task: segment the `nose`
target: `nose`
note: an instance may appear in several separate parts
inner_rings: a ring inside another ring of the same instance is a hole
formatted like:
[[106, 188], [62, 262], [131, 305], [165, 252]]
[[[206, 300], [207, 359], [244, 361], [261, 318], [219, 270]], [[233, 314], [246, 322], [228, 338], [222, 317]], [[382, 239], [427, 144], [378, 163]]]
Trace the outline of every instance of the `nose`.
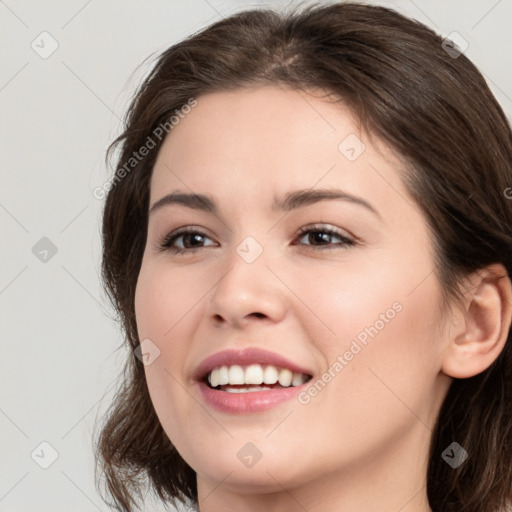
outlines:
[[231, 255], [211, 296], [208, 315], [213, 323], [217, 327], [229, 326], [240, 329], [255, 323], [275, 323], [280, 321], [284, 318], [287, 308], [286, 287], [278, 277], [279, 271], [268, 266], [268, 261], [264, 252], [254, 261], [249, 263], [235, 251]]

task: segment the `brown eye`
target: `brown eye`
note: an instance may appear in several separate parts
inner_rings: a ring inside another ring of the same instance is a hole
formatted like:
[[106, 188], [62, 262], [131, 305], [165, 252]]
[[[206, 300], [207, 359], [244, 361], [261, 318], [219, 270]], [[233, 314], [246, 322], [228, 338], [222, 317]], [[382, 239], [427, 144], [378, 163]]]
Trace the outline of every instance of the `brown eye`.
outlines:
[[346, 247], [355, 245], [354, 241], [346, 237], [340, 233], [330, 228], [322, 227], [315, 227], [311, 228], [305, 228], [299, 232], [299, 242], [302, 245], [310, 245], [316, 249], [332, 249], [338, 247]]
[[211, 240], [206, 234], [200, 231], [188, 229], [181, 229], [171, 233], [165, 237], [160, 244], [159, 247], [162, 251], [170, 251], [176, 253], [183, 253], [203, 248], [207, 245], [216, 245], [214, 244], [205, 244], [205, 239]]

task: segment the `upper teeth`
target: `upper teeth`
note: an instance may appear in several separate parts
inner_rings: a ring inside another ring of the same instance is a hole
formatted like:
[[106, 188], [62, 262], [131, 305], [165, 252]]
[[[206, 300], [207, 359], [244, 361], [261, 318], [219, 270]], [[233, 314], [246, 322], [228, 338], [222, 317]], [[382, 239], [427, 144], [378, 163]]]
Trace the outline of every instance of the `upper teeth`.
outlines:
[[267, 384], [275, 384], [277, 381], [282, 387], [298, 386], [307, 381], [308, 376], [301, 373], [297, 373], [285, 368], [278, 368], [271, 365], [263, 366], [259, 364], [251, 364], [244, 369], [241, 365], [237, 365], [228, 366], [226, 365], [214, 368], [208, 375], [208, 380], [212, 387], [222, 385]]

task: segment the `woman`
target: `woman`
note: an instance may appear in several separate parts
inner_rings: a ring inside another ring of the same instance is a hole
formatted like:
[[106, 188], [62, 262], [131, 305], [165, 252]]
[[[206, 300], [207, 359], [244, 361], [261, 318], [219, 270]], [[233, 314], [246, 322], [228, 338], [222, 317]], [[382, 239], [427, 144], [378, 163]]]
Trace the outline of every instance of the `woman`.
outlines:
[[228, 17], [166, 50], [139, 89], [127, 114], [126, 129], [113, 145], [122, 148], [105, 203], [103, 277], [134, 354], [127, 362], [125, 378], [98, 439], [98, 468], [105, 475], [108, 497], [120, 511], [133, 511], [145, 479], [162, 500], [187, 503], [202, 512], [226, 510], [306, 511], [345, 510], [421, 512], [499, 512], [510, 506], [512, 473], [512, 347], [510, 342], [512, 245], [512, 136], [506, 117], [475, 66], [458, 49], [423, 25], [386, 8], [353, 3], [313, 6], [288, 14], [254, 10]]

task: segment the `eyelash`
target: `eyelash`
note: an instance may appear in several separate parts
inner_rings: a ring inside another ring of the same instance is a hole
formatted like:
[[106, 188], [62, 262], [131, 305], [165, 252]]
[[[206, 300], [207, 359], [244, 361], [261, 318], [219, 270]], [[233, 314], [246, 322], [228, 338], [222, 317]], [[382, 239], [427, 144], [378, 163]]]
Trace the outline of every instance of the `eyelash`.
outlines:
[[[337, 231], [327, 227], [314, 225], [301, 228], [297, 234], [297, 238], [302, 238], [305, 234], [312, 233], [321, 233], [337, 237], [342, 241], [334, 247], [330, 244], [317, 246], [309, 245], [313, 250], [317, 251], [334, 250], [340, 248], [348, 248], [357, 245], [357, 242], [346, 237]], [[201, 249], [206, 247], [187, 248], [183, 249], [171, 246], [178, 238], [184, 235], [199, 235], [203, 237], [209, 238], [206, 234], [199, 230], [192, 229], [189, 227], [183, 227], [163, 237], [159, 244], [158, 249], [163, 252], [170, 252], [174, 254], [181, 255]], [[308, 244], [299, 244], [303, 246]]]

